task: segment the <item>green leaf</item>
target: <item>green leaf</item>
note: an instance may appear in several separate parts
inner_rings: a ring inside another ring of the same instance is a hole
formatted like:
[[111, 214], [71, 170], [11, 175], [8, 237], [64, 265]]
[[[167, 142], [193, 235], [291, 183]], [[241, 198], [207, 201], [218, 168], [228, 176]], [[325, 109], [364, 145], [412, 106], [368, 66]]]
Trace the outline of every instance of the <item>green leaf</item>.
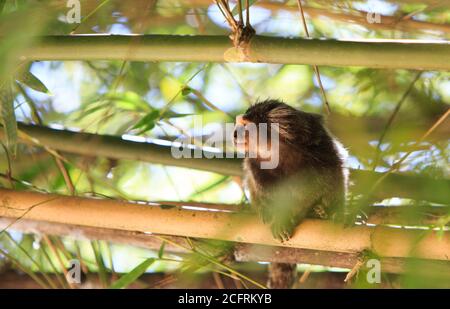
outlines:
[[[238, 5], [236, 4], [232, 11], [233, 16], [237, 15], [239, 13], [238, 9]], [[240, 0], [241, 2], [242, 10], [244, 13], [245, 9], [245, 1], [241, 0]], [[253, 5], [257, 0], [249, 0], [249, 7]]]
[[145, 273], [148, 268], [149, 267], [154, 263], [155, 259], [153, 258], [149, 258], [144, 261], [128, 273], [124, 275], [110, 286], [111, 289], [120, 289], [125, 288], [137, 280], [141, 275]]
[[127, 91], [122, 93], [108, 94], [104, 98], [114, 102], [116, 107], [124, 110], [149, 112], [151, 109], [150, 104], [146, 101], [142, 99], [140, 95], [131, 91]]
[[196, 115], [194, 114], [177, 113], [176, 113], [172, 111], [166, 111], [163, 115], [162, 119], [163, 117], [164, 119], [175, 118], [180, 118], [190, 116]]
[[141, 119], [137, 124], [132, 127], [132, 129], [142, 129], [137, 134], [141, 134], [152, 129], [155, 125], [160, 115], [160, 114], [159, 110], [153, 110]]
[[164, 251], [166, 243], [167, 242], [163, 241], [158, 252], [158, 258], [162, 259], [161, 258], [163, 257], [164, 253]]
[[14, 111], [14, 100], [11, 85], [7, 82], [3, 83], [5, 84], [0, 85], [0, 121], [3, 126], [6, 138], [6, 145], [11, 154], [15, 157], [18, 137], [18, 132], [17, 123]]
[[0, 16], [4, 8], [6, 1], [7, 0], [0, 0]]
[[225, 176], [223, 177], [222, 177], [216, 181], [213, 182], [198, 190], [192, 194], [190, 195], [188, 199], [190, 199], [194, 198], [211, 190], [219, 186], [225, 182], [229, 179], [229, 176]]
[[95, 257], [95, 261], [98, 268], [98, 273], [100, 280], [105, 287], [108, 285], [108, 274], [107, 276], [108, 271], [104, 263], [102, 254], [99, 242], [97, 241], [91, 241], [91, 246]]
[[17, 81], [18, 81], [24, 85], [37, 91], [43, 93], [50, 94], [50, 92], [44, 84], [34, 75], [28, 70], [26, 70], [19, 73], [16, 77]]
[[185, 96], [189, 95], [192, 91], [192, 88], [188, 87], [189, 86], [185, 86], [181, 89], [181, 93], [184, 97]]
[[100, 101], [96, 101], [98, 102], [94, 102], [88, 105], [82, 110], [80, 112], [79, 116], [75, 118], [76, 121], [80, 121], [83, 118], [91, 114], [107, 107], [108, 107], [109, 103], [108, 102]]

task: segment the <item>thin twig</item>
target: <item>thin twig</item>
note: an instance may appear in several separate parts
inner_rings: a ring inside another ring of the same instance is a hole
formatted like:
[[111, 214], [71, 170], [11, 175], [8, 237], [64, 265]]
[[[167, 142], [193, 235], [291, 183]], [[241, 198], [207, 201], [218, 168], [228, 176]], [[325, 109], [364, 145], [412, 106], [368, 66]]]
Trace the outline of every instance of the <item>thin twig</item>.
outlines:
[[2, 255], [10, 261], [11, 261], [22, 271], [27, 274], [37, 283], [42, 287], [45, 289], [49, 289], [50, 287], [44, 282], [32, 271], [25, 267], [16, 259], [8, 253], [4, 251], [0, 248], [0, 254]]
[[101, 3], [95, 8], [87, 15], [82, 19], [80, 23], [75, 26], [70, 33], [71, 35], [75, 34], [75, 31], [87, 20], [93, 15], [102, 7], [108, 2], [109, 2], [109, 0], [105, 0]]
[[381, 146], [387, 133], [400, 109], [408, 96], [413, 89], [416, 82], [420, 77], [422, 73], [423, 72], [418, 72], [415, 77], [412, 81], [409, 86], [400, 99], [397, 104], [381, 134], [376, 148], [376, 152], [373, 164], [373, 170], [375, 169], [378, 163], [380, 154], [381, 152]]
[[59, 199], [60, 197], [56, 196], [58, 197], [54, 197], [47, 200], [42, 201], [31, 206], [25, 209], [20, 208], [16, 208], [3, 205], [4, 206], [0, 206], [5, 208], [10, 209], [21, 211], [24, 211], [24, 213], [17, 217], [14, 221], [9, 224], [3, 229], [0, 231], [0, 235], [8, 230], [10, 227], [23, 218], [33, 209], [36, 207], [49, 202]]
[[216, 272], [213, 272], [212, 275], [214, 280], [216, 284], [218, 289], [225, 289], [224, 284], [221, 277], [219, 276], [221, 275]]
[[66, 278], [61, 275], [54, 264], [50, 256], [44, 246], [41, 251], [43, 254], [43, 255], [52, 269], [55, 274], [56, 280], [58, 281], [62, 288], [66, 289], [67, 288], [67, 284]]
[[169, 101], [165, 106], [161, 108], [159, 116], [157, 120], [158, 122], [161, 118], [162, 120], [163, 115], [169, 110], [170, 106], [174, 103], [176, 98], [182, 93], [184, 87], [188, 86], [188, 83], [193, 80], [196, 76], [206, 68], [209, 64], [205, 64], [190, 77], [188, 79], [179, 90]]
[[352, 278], [356, 275], [364, 264], [364, 260], [363, 259], [359, 259], [349, 273], [348, 272], [344, 280], [345, 283], [349, 283]]
[[182, 248], [189, 251], [193, 251], [200, 255], [211, 263], [222, 268], [223, 268], [231, 273], [248, 281], [258, 287], [263, 289], [267, 289], [267, 287], [252, 279], [245, 275], [240, 273], [227, 265], [222, 263], [211, 257], [205, 254], [195, 250], [189, 248], [171, 240], [165, 237], [157, 235], [152, 235], [155, 237], [159, 239], [167, 242], [177, 247]]
[[[319, 68], [317, 65], [313, 65], [313, 67], [321, 92], [323, 100], [324, 106], [324, 108], [327, 114], [331, 114], [331, 109], [328, 102], [325, 90], [324, 89], [321, 79]], [[304, 30], [307, 37], [310, 38], [310, 35], [308, 30], [303, 8], [301, 1], [302, 0], [297, 0], [297, 2]]]
[[62, 260], [60, 255], [55, 247], [52, 242], [47, 235], [43, 235], [43, 238], [52, 252], [53, 254], [56, 258], [65, 277], [65, 279], [71, 289], [75, 288], [74, 287], [73, 283], [67, 282], [68, 274], [68, 273], [63, 261]]
[[[55, 161], [57, 166], [61, 173], [68, 189], [71, 195], [76, 195], [75, 187], [67, 169], [61, 159], [60, 160], [61, 154], [57, 151], [54, 152], [58, 154], [58, 156], [54, 156]], [[18, 83], [16, 85], [19, 90], [32, 111], [32, 116], [34, 121], [39, 125], [43, 125], [43, 121], [39, 114], [37, 109], [32, 99], [28, 95], [22, 86]]]
[[6, 178], [10, 184], [10, 186], [13, 190], [15, 188], [13, 179], [12, 174], [12, 167], [9, 153], [8, 149], [4, 144], [0, 142], [1, 145], [4, 150], [6, 156], [7, 162], [7, 168], [6, 175], [5, 173]]
[[[390, 174], [398, 169], [399, 169], [400, 165], [405, 161], [414, 150], [410, 150], [402, 157], [398, 160], [392, 164], [388, 171], [383, 174], [374, 184], [370, 192], [372, 193], [385, 178]], [[426, 132], [419, 140], [415, 142], [415, 145], [417, 145], [424, 141], [449, 115], [450, 113], [450, 107]]]
[[250, 25], [250, 19], [249, 0], [246, 0], [246, 25]]
[[311, 269], [309, 268], [307, 269], [306, 269], [302, 275], [299, 280], [300, 285], [301, 284], [305, 283], [307, 279], [308, 279], [311, 272]]
[[190, 91], [196, 96], [197, 96], [200, 101], [205, 105], [212, 109], [213, 110], [217, 111], [225, 115], [227, 118], [232, 119], [234, 118], [226, 112], [219, 108], [210, 101], [199, 91], [195, 89], [189, 87]]
[[[27, 250], [26, 250], [15, 240], [11, 236], [9, 233], [3, 233], [5, 234], [0, 234], [1, 235], [6, 235], [9, 240], [17, 247], [18, 247], [21, 252], [28, 258], [37, 269], [41, 270], [41, 268], [42, 268], [30, 254]], [[57, 287], [56, 285], [48, 275], [43, 271], [41, 271], [41, 273], [44, 278], [47, 282], [51, 288], [56, 289]]]
[[239, 23], [242, 24], [243, 24], [243, 20], [242, 7], [241, 0], [238, 0], [237, 3], [238, 7], [239, 19]]

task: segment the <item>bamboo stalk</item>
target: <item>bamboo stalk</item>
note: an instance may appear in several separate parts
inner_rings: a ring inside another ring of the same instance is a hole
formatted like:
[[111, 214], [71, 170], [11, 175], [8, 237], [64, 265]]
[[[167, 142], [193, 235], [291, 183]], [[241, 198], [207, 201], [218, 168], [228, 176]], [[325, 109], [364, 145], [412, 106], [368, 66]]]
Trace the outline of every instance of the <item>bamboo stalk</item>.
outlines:
[[450, 252], [450, 233], [439, 235], [433, 231], [426, 233], [422, 230], [388, 228], [379, 226], [374, 228], [360, 226], [347, 228], [322, 220], [306, 220], [298, 226], [294, 235], [289, 241], [281, 243], [273, 238], [267, 226], [263, 225], [257, 217], [249, 214], [186, 210], [178, 208], [167, 209], [120, 201], [84, 198], [0, 189], [0, 216], [22, 219], [21, 218], [75, 225], [172, 235], [221, 240], [266, 245], [329, 251], [355, 253], [369, 250], [382, 257], [412, 257], [437, 260], [448, 260], [448, 252]]
[[[67, 236], [77, 240], [90, 240], [107, 241], [112, 243], [123, 244], [144, 248], [156, 250], [160, 249], [162, 242], [160, 239], [141, 232], [102, 228], [86, 226], [64, 224], [45, 221], [22, 219], [16, 222], [16, 218], [8, 218], [4, 217], [0, 219], [0, 231], [6, 228], [10, 231], [15, 231], [27, 234], [44, 234], [56, 236]], [[167, 241], [165, 247], [165, 251], [175, 253], [187, 253], [187, 250], [181, 247], [173, 245]], [[189, 247], [185, 238], [167, 235], [163, 237], [171, 240], [170, 241], [181, 244], [184, 247]]]
[[[165, 288], [188, 289], [211, 289], [216, 283], [213, 279], [210, 272], [194, 272], [188, 276], [176, 275], [167, 275], [163, 273], [146, 273], [140, 276], [139, 280], [129, 285], [126, 289], [133, 289], [154, 288], [158, 289]], [[343, 280], [344, 274], [335, 272], [313, 272], [305, 283], [300, 286], [303, 288], [345, 288]], [[12, 270], [6, 270], [1, 274], [0, 289], [38, 289], [42, 288], [27, 276], [16, 271]], [[96, 273], [89, 273], [83, 278], [82, 282], [78, 287], [84, 289], [99, 289], [103, 287]], [[266, 269], [262, 264], [257, 267], [253, 267], [250, 271], [246, 269], [246, 273], [260, 282], [264, 282], [266, 274]], [[226, 289], [236, 289], [235, 280], [229, 277], [221, 276]], [[392, 288], [392, 282], [396, 278], [390, 278], [389, 284], [383, 281], [376, 287]], [[111, 274], [107, 274], [109, 279], [113, 279]], [[54, 274], [48, 276], [55, 278]]]
[[[147, 234], [114, 229], [97, 228], [85, 226], [77, 226], [51, 222], [22, 219], [11, 226], [9, 230], [30, 234], [45, 234], [63, 237], [70, 237], [77, 240], [100, 240], [118, 244], [130, 245], [153, 250], [159, 250], [162, 244], [161, 239]], [[360, 257], [360, 253], [335, 252], [273, 246], [256, 245], [240, 243], [234, 247], [234, 255], [237, 262], [273, 262], [321, 265], [325, 266], [346, 268], [351, 269]], [[382, 266], [382, 271], [386, 273], [404, 273], [409, 262], [409, 259], [399, 258], [384, 258], [380, 261]], [[419, 261], [414, 260], [415, 264], [419, 262], [428, 269], [431, 267], [438, 268], [444, 273], [450, 274], [450, 263], [444, 261], [424, 260]], [[184, 254], [189, 252], [181, 247], [172, 245], [169, 241], [165, 243], [165, 252]], [[182, 237], [164, 235], [164, 238], [189, 248], [186, 238]], [[11, 225], [15, 220], [14, 218], [0, 218], [0, 229], [3, 229]]]
[[[358, 253], [339, 252], [323, 251], [304, 249], [280, 247], [272, 247], [261, 245], [238, 244], [235, 249], [235, 256], [236, 260], [241, 262], [256, 261], [260, 261], [282, 263], [299, 263], [352, 269], [361, 257]], [[379, 258], [382, 271], [385, 273], [394, 273], [398, 274], [407, 272], [409, 263], [415, 263], [416, 267], [420, 266], [432, 271], [444, 274], [450, 279], [450, 264], [448, 261], [426, 260], [411, 260], [403, 258], [391, 257]]]
[[[20, 124], [19, 129], [34, 138], [40, 145], [47, 146], [55, 150], [87, 156], [97, 156], [115, 159], [144, 161], [154, 163], [203, 170], [233, 176], [242, 176], [241, 158], [216, 158], [206, 159], [206, 157], [214, 154], [203, 150], [204, 158], [186, 158], [176, 159], [171, 152], [171, 147], [157, 144], [125, 140], [118, 136], [100, 135], [52, 129], [46, 127]], [[448, 204], [448, 187], [450, 187], [450, 180], [444, 179], [434, 179], [421, 176], [397, 174], [391, 173], [374, 193], [377, 198], [401, 197]], [[355, 185], [351, 191], [356, 194], [363, 193], [383, 174], [375, 172], [360, 170], [352, 170], [350, 176]], [[0, 129], [0, 139], [4, 133]], [[28, 140], [21, 141], [33, 144]]]
[[[248, 61], [253, 62], [342, 66], [362, 66], [376, 68], [397, 68], [427, 70], [450, 70], [450, 44], [446, 42], [427, 42], [415, 40], [408, 40], [388, 41], [384, 40], [370, 41], [347, 41], [268, 37], [264, 36], [255, 36], [251, 41]], [[175, 61], [198, 62], [225, 62], [225, 52], [233, 46], [227, 36], [191, 36], [169, 35], [73, 35], [71, 36], [49, 36], [39, 37], [38, 42], [17, 56], [22, 60], [119, 60], [142, 61]]]

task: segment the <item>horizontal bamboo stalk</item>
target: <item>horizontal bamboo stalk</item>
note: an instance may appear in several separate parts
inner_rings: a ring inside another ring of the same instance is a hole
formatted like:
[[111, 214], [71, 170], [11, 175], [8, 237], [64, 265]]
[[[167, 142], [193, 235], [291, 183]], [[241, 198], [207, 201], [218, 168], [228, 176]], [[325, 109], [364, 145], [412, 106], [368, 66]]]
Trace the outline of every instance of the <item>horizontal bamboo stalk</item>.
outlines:
[[[243, 287], [230, 277], [219, 275], [221, 283], [219, 286], [217, 281], [212, 277], [215, 275], [208, 272], [197, 272], [195, 273], [190, 273], [189, 276], [167, 274], [161, 273], [146, 273], [140, 276], [138, 280], [128, 286], [127, 289], [142, 289], [146, 288], [165, 289], [234, 289]], [[316, 289], [345, 288], [346, 283], [344, 281], [345, 274], [338, 272], [313, 272], [308, 275], [308, 280], [300, 285], [301, 288]], [[0, 289], [43, 289], [35, 281], [25, 274], [10, 270], [6, 270], [1, 273]], [[97, 273], [89, 273], [84, 276], [83, 275], [81, 285], [75, 285], [76, 288], [87, 289], [101, 289], [105, 287], [101, 281]], [[245, 270], [245, 274], [254, 280], [263, 283], [266, 279], [266, 267], [261, 265], [255, 269]], [[383, 281], [376, 287], [383, 288], [392, 288], [393, 285], [398, 286], [397, 279], [391, 276], [388, 281]], [[109, 273], [105, 273], [108, 281], [116, 280], [118, 274], [113, 275]], [[58, 280], [57, 276], [53, 274], [46, 274], [53, 281]], [[257, 288], [250, 284], [250, 288]]]
[[[366, 216], [360, 220], [370, 224], [383, 225], [410, 226], [431, 226], [429, 225], [439, 226], [443, 224], [449, 226], [450, 222], [444, 222], [450, 211], [450, 207], [444, 206], [422, 206], [400, 205], [394, 206], [376, 205], [372, 205], [365, 208], [364, 211]], [[185, 201], [144, 201], [150, 205], [165, 207], [181, 207], [199, 210], [206, 210], [232, 212], [243, 212], [255, 214], [254, 210], [246, 204], [232, 204], [212, 203]]]
[[[446, 42], [424, 42], [415, 40], [393, 41], [347, 41], [269, 37], [263, 36], [254, 36], [251, 41], [248, 57], [246, 61], [258, 63], [307, 64], [338, 66], [362, 66], [376, 68], [398, 68], [424, 70], [450, 70], [450, 44]], [[163, 35], [73, 35], [69, 36], [48, 36], [40, 37], [37, 44], [33, 44], [30, 48], [20, 53], [18, 57], [22, 60], [118, 60], [143, 61], [175, 61], [198, 62], [227, 62], [226, 53], [231, 47], [231, 42], [227, 36], [199, 36]]]
[[368, 227], [360, 226], [347, 228], [322, 220], [306, 220], [298, 226], [293, 236], [289, 241], [281, 243], [273, 238], [267, 226], [263, 225], [256, 216], [247, 214], [188, 210], [177, 208], [165, 208], [112, 200], [94, 199], [0, 189], [0, 217], [21, 218], [76, 225], [180, 236], [221, 240], [256, 244], [338, 252], [358, 253], [368, 249], [381, 257], [413, 257], [447, 261], [450, 250], [450, 235], [446, 232], [443, 236], [431, 231], [425, 234], [423, 230], [407, 230], [384, 227]]
[[[171, 147], [152, 143], [147, 143], [125, 140], [118, 136], [100, 135], [52, 129], [47, 127], [19, 124], [20, 130], [32, 137], [42, 145], [47, 146], [55, 150], [87, 156], [96, 156], [127, 160], [135, 160], [167, 165], [203, 170], [233, 176], [242, 176], [242, 160], [235, 158], [218, 158], [206, 159], [211, 153], [204, 151], [204, 158], [186, 158], [176, 159], [171, 152]], [[389, 175], [373, 193], [378, 198], [401, 197], [447, 204], [448, 200], [448, 189], [450, 185], [450, 180], [444, 179], [434, 179], [420, 176], [397, 174], [393, 173]], [[360, 170], [352, 170], [350, 176], [355, 185], [352, 189], [353, 194], [366, 193], [373, 183], [380, 177], [382, 173]], [[0, 130], [0, 138], [3, 138], [3, 130]], [[31, 142], [22, 138], [22, 142]]]
[[[257, 261], [291, 263], [304, 263], [308, 264], [351, 269], [361, 260], [362, 256], [358, 253], [338, 252], [333, 252], [329, 251], [279, 247], [272, 247], [261, 245], [238, 244], [235, 249], [235, 259], [240, 262]], [[401, 274], [410, 271], [408, 267], [412, 264], [416, 267], [426, 268], [431, 273], [436, 273], [445, 274], [448, 279], [450, 279], [450, 261], [423, 260], [393, 257], [378, 258], [383, 273], [392, 273]], [[366, 267], [363, 264], [362, 268]]]
[[[70, 237], [76, 240], [102, 240], [118, 244], [124, 244], [154, 250], [159, 250], [162, 244], [162, 240], [151, 235], [140, 232], [115, 229], [110, 229], [86, 226], [62, 224], [53, 222], [24, 219], [18, 220], [15, 218], [0, 217], [0, 230], [6, 229], [9, 231], [14, 231], [26, 234], [43, 234], [64, 237]], [[187, 253], [187, 250], [166, 241], [164, 248], [165, 252], [178, 253]], [[185, 247], [189, 247], [189, 243], [182, 237], [164, 235], [164, 238], [181, 245]]]
[[[159, 164], [205, 170], [226, 175], [242, 175], [241, 160], [236, 158], [215, 158], [211, 152], [203, 151], [204, 157], [214, 157], [209, 160], [204, 160], [196, 158], [183, 158], [177, 159], [172, 154], [170, 146], [165, 146], [153, 143], [137, 142], [123, 139], [119, 136], [105, 135], [101, 135], [53, 129], [42, 126], [19, 124], [19, 129], [35, 139], [42, 145], [47, 146], [55, 150], [87, 156], [97, 156], [118, 159], [131, 160], [148, 162]], [[33, 144], [31, 140], [22, 139], [21, 141], [29, 144]], [[4, 132], [0, 129], [0, 138], [4, 138]]]
[[[113, 229], [97, 228], [85, 226], [77, 226], [51, 222], [22, 219], [16, 222], [15, 218], [0, 218], [0, 230], [8, 227], [9, 232], [10, 230], [30, 234], [44, 234], [65, 237], [70, 237], [77, 240], [100, 240], [107, 241], [111, 243], [131, 245], [152, 250], [159, 250], [162, 244], [162, 240], [151, 235], [135, 232]], [[274, 262], [319, 265], [351, 269], [358, 261], [361, 257], [359, 253], [335, 252], [273, 246], [256, 245], [240, 243], [234, 247], [234, 255], [237, 262]], [[402, 258], [382, 258], [381, 263], [382, 271], [386, 273], [405, 273], [409, 260]], [[439, 269], [444, 273], [450, 274], [450, 263], [445, 261], [421, 260], [421, 265], [430, 269]], [[165, 252], [181, 254], [189, 253], [189, 251], [180, 247], [176, 246], [169, 242], [165, 242]], [[189, 244], [184, 237], [163, 235], [164, 239], [168, 239], [173, 242], [189, 248]], [[419, 262], [414, 260], [416, 264]]]

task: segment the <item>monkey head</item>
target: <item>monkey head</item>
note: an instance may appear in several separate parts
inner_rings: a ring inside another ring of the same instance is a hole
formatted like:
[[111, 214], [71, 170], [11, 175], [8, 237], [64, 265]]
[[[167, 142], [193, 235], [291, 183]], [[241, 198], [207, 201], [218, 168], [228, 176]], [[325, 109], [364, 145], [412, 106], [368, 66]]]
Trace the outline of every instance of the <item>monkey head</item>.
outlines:
[[[234, 133], [234, 138], [237, 150], [247, 154], [253, 151], [259, 157], [265, 157], [273, 155], [273, 141], [274, 136], [278, 138], [277, 142], [282, 146], [295, 147], [293, 148], [306, 147], [320, 142], [320, 137], [323, 133], [322, 117], [319, 115], [300, 111], [284, 103], [277, 100], [266, 100], [250, 106], [246, 112], [236, 118], [236, 125]], [[264, 136], [268, 137], [266, 145], [259, 139]], [[251, 136], [252, 129], [257, 131], [255, 135]], [[267, 126], [260, 126], [264, 124]]]
[[[267, 100], [251, 105], [242, 116], [238, 116], [236, 120], [236, 127], [234, 135], [236, 141], [239, 131], [247, 127], [251, 123], [258, 125], [263, 123], [267, 124], [268, 132], [267, 136], [272, 136], [270, 131], [275, 128], [279, 137], [279, 143], [288, 146], [296, 148], [303, 148], [319, 144], [323, 137], [327, 134], [323, 124], [323, 119], [321, 115], [300, 111], [278, 100]], [[250, 147], [248, 136], [244, 136], [237, 148], [248, 152]], [[271, 125], [276, 123], [276, 127]]]

